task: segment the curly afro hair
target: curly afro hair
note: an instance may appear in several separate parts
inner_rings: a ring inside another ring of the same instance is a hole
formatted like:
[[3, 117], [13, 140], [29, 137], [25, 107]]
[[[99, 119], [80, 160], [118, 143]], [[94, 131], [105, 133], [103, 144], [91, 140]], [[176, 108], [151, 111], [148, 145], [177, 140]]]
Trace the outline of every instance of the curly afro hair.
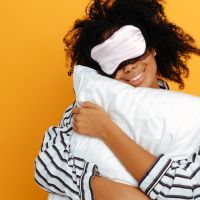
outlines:
[[90, 54], [93, 47], [101, 43], [110, 37], [118, 29], [125, 25], [134, 25], [140, 29], [146, 41], [148, 50], [155, 49], [157, 53], [156, 60], [158, 69], [157, 74], [161, 77], [175, 82], [179, 84], [179, 89], [184, 89], [183, 75], [186, 79], [189, 75], [189, 70], [186, 64], [187, 60], [191, 58], [191, 54], [200, 55], [200, 49], [196, 47], [195, 42], [192, 36], [184, 32], [184, 30], [178, 26], [168, 21], [164, 11], [164, 1], [160, 0], [92, 0], [87, 6], [85, 10], [86, 15], [81, 19], [77, 19], [74, 23], [73, 27], [63, 39], [66, 46], [65, 48], [66, 56], [70, 61], [70, 70], [68, 73], [69, 77], [73, 72], [74, 66], [78, 64], [86, 66], [95, 69], [101, 74], [110, 78], [114, 78], [117, 71], [126, 65], [132, 63], [134, 59], [131, 59], [121, 62], [117, 69], [111, 76], [104, 73], [98, 63], [91, 58]]

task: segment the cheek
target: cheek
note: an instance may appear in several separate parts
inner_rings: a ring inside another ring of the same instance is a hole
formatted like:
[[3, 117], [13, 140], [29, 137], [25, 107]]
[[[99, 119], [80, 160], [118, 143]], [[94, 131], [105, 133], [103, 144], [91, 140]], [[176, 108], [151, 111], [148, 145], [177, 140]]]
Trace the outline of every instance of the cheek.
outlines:
[[144, 86], [151, 87], [152, 83], [154, 83], [155, 79], [157, 78], [156, 74], [157, 68], [156, 63], [150, 62], [152, 63], [148, 63], [145, 73], [144, 84], [146, 85]]
[[151, 74], [152, 77], [156, 76], [157, 68], [156, 62], [154, 61], [153, 61], [149, 63], [148, 63], [147, 67], [148, 65], [147, 70], [150, 76]]
[[122, 73], [120, 69], [116, 74], [115, 78], [113, 79], [120, 80], [122, 77]]

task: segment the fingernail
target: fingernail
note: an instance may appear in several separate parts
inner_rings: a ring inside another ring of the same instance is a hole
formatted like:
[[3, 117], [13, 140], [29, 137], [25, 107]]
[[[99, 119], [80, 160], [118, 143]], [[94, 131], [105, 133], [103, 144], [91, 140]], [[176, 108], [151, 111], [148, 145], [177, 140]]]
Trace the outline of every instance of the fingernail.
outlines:
[[82, 101], [78, 101], [77, 104], [78, 106], [82, 106], [83, 102]]

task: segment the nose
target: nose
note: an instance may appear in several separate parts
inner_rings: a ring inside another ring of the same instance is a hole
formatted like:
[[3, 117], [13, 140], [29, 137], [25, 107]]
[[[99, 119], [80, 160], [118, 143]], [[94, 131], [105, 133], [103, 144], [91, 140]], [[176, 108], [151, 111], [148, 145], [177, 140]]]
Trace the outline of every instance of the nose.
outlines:
[[135, 64], [130, 64], [124, 67], [123, 70], [124, 68], [124, 73], [129, 73], [129, 72], [137, 67], [138, 66], [134, 63]]

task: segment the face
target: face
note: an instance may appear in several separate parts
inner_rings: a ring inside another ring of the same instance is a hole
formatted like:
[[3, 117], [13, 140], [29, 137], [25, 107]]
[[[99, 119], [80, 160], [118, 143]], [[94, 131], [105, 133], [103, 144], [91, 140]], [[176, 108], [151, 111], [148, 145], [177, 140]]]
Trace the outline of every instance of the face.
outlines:
[[132, 64], [129, 64], [122, 68], [123, 69], [118, 70], [116, 74], [115, 79], [129, 84], [135, 87], [142, 87], [159, 88], [159, 86], [157, 82], [156, 71], [157, 73], [157, 67], [155, 59], [155, 54], [156, 56], [155, 50], [150, 51], [147, 51], [141, 56]]

